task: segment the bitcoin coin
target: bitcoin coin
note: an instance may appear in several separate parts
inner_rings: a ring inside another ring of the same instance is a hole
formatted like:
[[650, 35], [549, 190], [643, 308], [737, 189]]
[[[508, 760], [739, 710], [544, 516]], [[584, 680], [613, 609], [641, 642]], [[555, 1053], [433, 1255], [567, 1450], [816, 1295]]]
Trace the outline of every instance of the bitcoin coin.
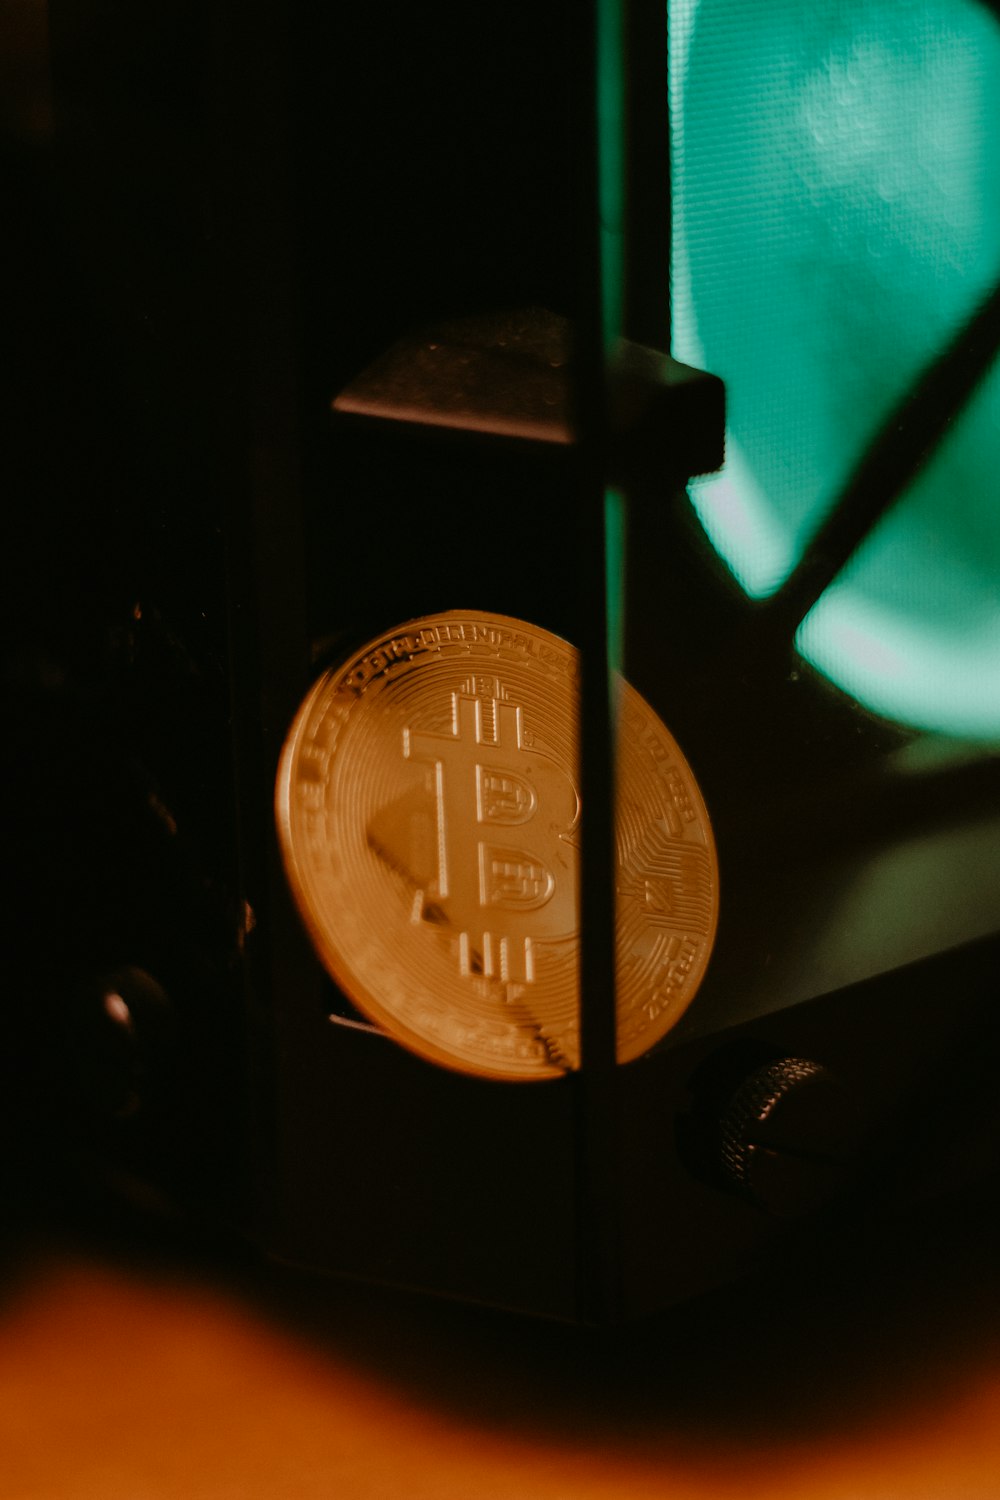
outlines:
[[[316, 951], [344, 994], [375, 1024], [426, 1059], [477, 1075], [505, 1079], [547, 1079], [578, 1066], [580, 799], [578, 788], [579, 658], [574, 647], [543, 629], [499, 615], [468, 611], [425, 616], [378, 637], [316, 682], [300, 708], [284, 747], [277, 782], [277, 823], [288, 879]], [[718, 906], [718, 869], [708, 815], [690, 767], [651, 707], [623, 682], [617, 697], [616, 899], [617, 1051], [621, 1063], [639, 1057], [662, 1037], [690, 1002], [704, 973], [713, 942]]]

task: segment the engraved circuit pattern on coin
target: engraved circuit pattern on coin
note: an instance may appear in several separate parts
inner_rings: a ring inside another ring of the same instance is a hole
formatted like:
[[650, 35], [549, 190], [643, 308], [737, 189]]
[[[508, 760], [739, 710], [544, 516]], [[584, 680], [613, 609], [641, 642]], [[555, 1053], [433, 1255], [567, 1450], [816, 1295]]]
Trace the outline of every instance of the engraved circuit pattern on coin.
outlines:
[[[398, 1040], [429, 1060], [483, 1076], [510, 1079], [550, 1078], [578, 1065], [578, 906], [580, 799], [578, 789], [578, 655], [573, 647], [545, 630], [502, 616], [466, 611], [423, 617], [384, 635], [320, 678], [304, 700], [285, 745], [277, 782], [277, 821], [289, 882], [317, 951], [332, 976], [358, 1008]], [[619, 791], [616, 811], [618, 1060], [637, 1058], [662, 1037], [691, 1000], [709, 959], [718, 909], [717, 863], [707, 812], [690, 769], [669, 733], [643, 699], [624, 682], [620, 694]]]

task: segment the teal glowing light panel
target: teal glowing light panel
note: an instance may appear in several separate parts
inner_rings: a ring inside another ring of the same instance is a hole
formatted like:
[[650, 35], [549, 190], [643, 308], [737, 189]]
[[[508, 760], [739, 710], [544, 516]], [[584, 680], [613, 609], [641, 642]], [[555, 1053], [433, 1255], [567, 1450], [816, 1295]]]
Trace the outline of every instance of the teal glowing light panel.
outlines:
[[[765, 599], [786, 581], [879, 427], [1000, 277], [1000, 19], [981, 0], [672, 0], [669, 4], [673, 213], [672, 292], [674, 354], [726, 379], [730, 408], [726, 469], [692, 486], [691, 499], [712, 542], [748, 596]], [[871, 531], [799, 627], [797, 648], [812, 665], [872, 710], [920, 728], [979, 739], [1000, 736], [1000, 361], [995, 361], [921, 473]]]

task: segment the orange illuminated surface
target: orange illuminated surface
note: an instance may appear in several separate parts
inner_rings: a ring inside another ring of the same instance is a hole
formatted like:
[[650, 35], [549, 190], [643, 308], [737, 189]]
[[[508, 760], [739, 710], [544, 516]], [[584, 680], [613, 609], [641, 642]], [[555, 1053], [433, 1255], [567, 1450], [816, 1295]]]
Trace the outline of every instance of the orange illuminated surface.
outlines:
[[853, 1268], [776, 1275], [613, 1338], [339, 1285], [320, 1286], [273, 1273], [200, 1276], [60, 1249], [19, 1255], [7, 1280], [0, 1334], [0, 1494], [7, 1500], [263, 1500], [392, 1497], [582, 1500], [591, 1497], [668, 1497], [672, 1500], [785, 1500], [994, 1500], [1000, 1492], [1000, 1288], [995, 1245], [980, 1224], [940, 1243], [859, 1251]]

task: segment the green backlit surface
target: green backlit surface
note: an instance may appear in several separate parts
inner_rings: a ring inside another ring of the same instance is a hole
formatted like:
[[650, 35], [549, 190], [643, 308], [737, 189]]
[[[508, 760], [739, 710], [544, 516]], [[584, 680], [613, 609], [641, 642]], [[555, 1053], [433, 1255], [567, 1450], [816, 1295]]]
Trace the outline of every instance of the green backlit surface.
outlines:
[[[730, 422], [726, 471], [692, 486], [692, 500], [709, 535], [748, 595], [765, 598], [787, 578], [879, 425], [1000, 275], [1000, 25], [975, 0], [670, 0], [674, 354], [727, 380]], [[797, 643], [807, 659], [872, 709], [918, 726], [976, 737], [1000, 730], [1000, 378], [992, 373], [926, 470], [882, 521], [801, 627]]]
[[987, 461], [995, 465], [1000, 447], [1000, 369], [995, 368], [898, 508], [889, 511], [803, 623], [796, 642], [804, 656], [861, 701], [896, 719], [957, 735], [988, 738], [1000, 731], [1000, 482], [985, 472]]
[[621, 492], [613, 488], [607, 488], [604, 498], [605, 568], [606, 578], [607, 646], [608, 663], [612, 681], [616, 674], [620, 677], [624, 671], [624, 630], [626, 603], [625, 590], [625, 501]]

